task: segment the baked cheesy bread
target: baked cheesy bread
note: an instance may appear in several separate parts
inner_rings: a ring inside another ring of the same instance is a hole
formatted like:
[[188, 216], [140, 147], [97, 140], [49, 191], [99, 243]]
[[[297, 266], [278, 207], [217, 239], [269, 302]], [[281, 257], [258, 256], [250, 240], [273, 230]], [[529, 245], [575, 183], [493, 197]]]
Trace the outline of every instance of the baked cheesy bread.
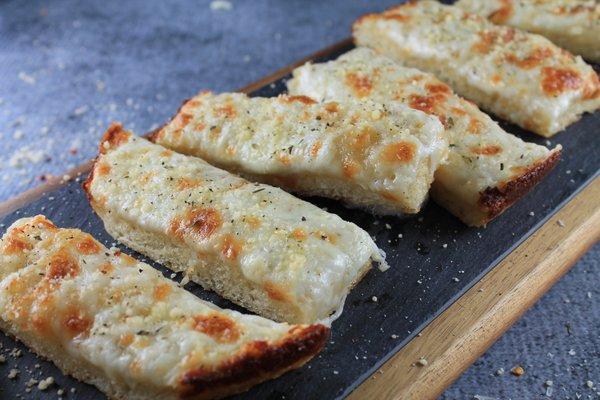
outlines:
[[106, 229], [113, 237], [139, 252], [178, 271], [185, 271], [192, 280], [261, 315], [277, 320], [291, 322], [311, 322], [327, 318], [342, 307], [346, 295], [370, 268], [372, 260], [382, 261], [379, 250], [367, 232], [333, 214], [328, 213], [277, 188], [253, 183], [210, 165], [200, 159], [179, 154], [124, 131], [120, 125], [113, 125], [106, 133], [100, 146], [100, 154], [84, 186], [93, 208], [104, 222]]
[[380, 214], [417, 213], [425, 200], [436, 169], [447, 155], [447, 141], [443, 134], [443, 128], [437, 120], [423, 113], [398, 104], [385, 108], [378, 104], [365, 103], [358, 105], [332, 103], [318, 104], [306, 96], [281, 96], [273, 98], [251, 98], [240, 92], [216, 95], [204, 92], [185, 103], [175, 118], [153, 136], [153, 141], [178, 152], [200, 157], [212, 164], [230, 171], [241, 174], [251, 180], [272, 184], [303, 194], [324, 196], [342, 200], [351, 206], [358, 206]]
[[65, 373], [97, 387], [113, 399], [171, 399], [188, 398], [199, 399], [216, 398], [246, 390], [250, 386], [300, 366], [320, 351], [329, 336], [329, 328], [322, 325], [290, 325], [219, 308], [194, 296], [148, 265], [137, 261], [114, 248], [109, 250], [89, 235], [76, 229], [59, 229], [42, 215], [16, 221], [0, 241], [0, 328], [24, 342], [38, 354], [51, 360]]
[[600, 63], [600, 2], [595, 0], [461, 0], [454, 4], [469, 12], [476, 13], [486, 17], [496, 24], [507, 25], [542, 35], [546, 37], [556, 44], [593, 62]]
[[560, 145], [553, 150], [531, 143], [527, 143], [516, 137], [507, 133], [487, 115], [479, 110], [477, 106], [455, 95], [450, 88], [432, 75], [412, 68], [404, 67], [389, 58], [382, 56], [367, 48], [357, 48], [343, 55], [336, 60], [321, 64], [308, 63], [294, 70], [293, 77], [287, 84], [291, 94], [306, 95], [321, 101], [361, 101], [367, 99], [388, 105], [399, 102], [437, 117], [446, 129], [450, 148], [447, 162], [437, 169], [432, 187], [432, 194], [435, 200], [467, 224], [477, 226], [484, 225], [502, 212], [537, 183], [558, 161], [560, 154]]
[[455, 89], [457, 94], [475, 102], [482, 108], [535, 133], [548, 137], [560, 131], [580, 117], [582, 113], [594, 111], [600, 107], [600, 81], [595, 71], [581, 59], [559, 48], [544, 37], [519, 30], [512, 27], [495, 25], [484, 17], [469, 13], [456, 6], [446, 6], [435, 1], [423, 0], [402, 5], [380, 14], [366, 15], [354, 23], [353, 32], [356, 44], [370, 47], [393, 58], [404, 65], [432, 73]]

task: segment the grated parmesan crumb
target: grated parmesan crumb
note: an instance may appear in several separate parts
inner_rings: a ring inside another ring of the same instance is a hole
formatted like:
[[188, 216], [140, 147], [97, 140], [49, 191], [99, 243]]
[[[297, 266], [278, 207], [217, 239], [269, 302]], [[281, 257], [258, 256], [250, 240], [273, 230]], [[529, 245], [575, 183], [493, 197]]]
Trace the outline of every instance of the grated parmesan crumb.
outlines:
[[86, 105], [84, 105], [77, 108], [73, 111], [73, 116], [78, 117], [79, 117], [85, 114], [89, 109], [90, 108]]
[[18, 78], [22, 81], [30, 85], [34, 85], [36, 82], [36, 81], [35, 77], [26, 73], [22, 71], [18, 73]]
[[54, 384], [54, 378], [52, 377], [48, 377], [45, 379], [41, 380], [38, 384], [38, 389], [42, 391], [46, 390], [47, 389]]
[[27, 387], [30, 388], [38, 384], [39, 382], [39, 381], [33, 378], [30, 378], [28, 382], [26, 384]]
[[10, 379], [16, 379], [20, 372], [18, 369], [14, 369], [14, 368], [10, 370], [7, 376], [9, 380]]
[[224, 0], [215, 0], [210, 3], [210, 9], [214, 11], [230, 11], [233, 7], [232, 3], [230, 1]]

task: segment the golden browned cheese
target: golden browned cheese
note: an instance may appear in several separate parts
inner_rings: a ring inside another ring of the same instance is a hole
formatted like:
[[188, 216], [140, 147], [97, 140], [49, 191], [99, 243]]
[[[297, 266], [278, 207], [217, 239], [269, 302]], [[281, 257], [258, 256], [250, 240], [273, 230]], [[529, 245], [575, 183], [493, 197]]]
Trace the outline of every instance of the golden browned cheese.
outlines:
[[[357, 206], [382, 214], [417, 213], [425, 200], [436, 168], [445, 161], [448, 143], [441, 124], [436, 118], [427, 115], [422, 107], [409, 107], [400, 103], [384, 107], [366, 100], [362, 103], [340, 104], [333, 102], [318, 104], [308, 96], [281, 96], [274, 98], [252, 98], [240, 93], [213, 94], [204, 92], [185, 103], [175, 118], [153, 136], [152, 141], [178, 152], [203, 158], [210, 163], [253, 180], [283, 187], [294, 192], [340, 199], [352, 206]], [[368, 97], [371, 89], [370, 81], [362, 76], [349, 74], [345, 79], [359, 97]]]
[[[91, 205], [103, 220], [107, 230], [113, 237], [153, 259], [166, 264], [174, 270], [186, 272], [191, 279], [257, 313], [273, 319], [291, 322], [311, 322], [327, 318], [342, 306], [345, 296], [370, 268], [372, 260], [381, 260], [380, 252], [369, 234], [355, 225], [275, 187], [253, 183], [211, 165], [200, 159], [165, 150], [162, 146], [137, 137], [116, 125], [108, 130], [101, 144], [101, 153], [85, 186]], [[105, 165], [110, 167], [108, 173], [101, 173]]]
[[330, 329], [322, 325], [290, 325], [219, 308], [194, 296], [148, 265], [137, 261], [115, 249], [107, 249], [89, 235], [76, 229], [59, 229], [42, 215], [16, 221], [0, 241], [0, 328], [23, 341], [41, 355], [50, 358], [64, 371], [97, 386], [112, 398], [175, 399], [185, 396], [196, 398], [211, 398], [241, 391], [256, 383], [276, 376], [307, 361], [323, 347]]
[[[386, 104], [400, 102], [438, 118], [445, 128], [450, 144], [448, 160], [436, 172], [432, 188], [432, 194], [435, 200], [470, 225], [484, 225], [499, 214], [536, 184], [557, 161], [560, 153], [560, 145], [553, 150], [531, 143], [527, 143], [506, 132], [495, 122], [473, 104], [455, 95], [449, 87], [431, 74], [413, 68], [405, 67], [368, 48], [359, 48], [346, 53], [336, 60], [320, 64], [308, 63], [294, 70], [293, 78], [287, 82], [290, 93], [310, 96], [320, 101], [333, 101], [346, 102], [370, 100]], [[387, 154], [398, 158], [411, 151], [407, 148], [398, 147], [394, 150]], [[368, 82], [369, 93], [357, 92], [356, 81]]]
[[456, 5], [469, 12], [478, 14], [486, 17], [496, 24], [506, 25], [542, 35], [546, 37], [559, 46], [592, 62], [600, 63], [600, 47], [598, 43], [600, 36], [600, 2], [593, 0], [459, 0]]
[[[370, 47], [404, 65], [432, 73], [452, 87], [456, 93], [476, 103], [482, 108], [524, 128], [546, 137], [552, 136], [580, 118], [584, 112], [592, 112], [600, 108], [600, 81], [595, 71], [580, 58], [558, 47], [546, 38], [511, 27], [496, 25], [483, 16], [467, 12], [456, 6], [447, 6], [435, 1], [425, 0], [395, 7], [383, 13], [363, 16], [353, 25], [353, 34], [357, 45]], [[507, 13], [500, 8], [496, 18], [500, 19]], [[494, 1], [482, 1], [477, 4], [488, 4]]]

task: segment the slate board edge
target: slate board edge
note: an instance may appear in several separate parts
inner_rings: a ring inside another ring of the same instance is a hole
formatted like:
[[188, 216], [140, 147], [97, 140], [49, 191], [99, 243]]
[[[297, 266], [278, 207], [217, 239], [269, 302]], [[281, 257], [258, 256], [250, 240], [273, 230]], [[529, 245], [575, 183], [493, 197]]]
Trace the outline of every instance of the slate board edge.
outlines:
[[475, 278], [468, 283], [463, 289], [449, 300], [429, 319], [422, 324], [403, 340], [391, 351], [370, 369], [356, 379], [354, 383], [346, 388], [341, 395], [335, 398], [339, 400], [345, 398], [364, 382], [374, 374], [390, 359], [394, 356], [405, 346], [411, 341], [426, 327], [459, 299], [493, 269], [504, 259], [526, 240], [530, 237], [576, 196], [593, 182], [596, 178], [600, 177], [600, 171], [596, 171], [593, 175], [580, 186], [568, 197], [564, 200], [520, 238], [515, 243], [499, 256], [484, 270]]

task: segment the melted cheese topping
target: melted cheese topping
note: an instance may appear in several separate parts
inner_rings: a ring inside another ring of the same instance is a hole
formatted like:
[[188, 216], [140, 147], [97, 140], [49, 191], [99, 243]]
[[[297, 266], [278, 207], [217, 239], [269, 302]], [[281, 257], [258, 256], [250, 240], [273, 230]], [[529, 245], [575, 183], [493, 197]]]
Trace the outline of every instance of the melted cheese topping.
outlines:
[[[136, 226], [144, 231], [171, 238], [192, 249], [198, 256], [187, 261], [187, 265], [193, 271], [210, 274], [212, 262], [238, 270], [242, 279], [259, 288], [271, 301], [288, 303], [303, 311], [301, 321], [313, 321], [326, 317], [340, 307], [351, 286], [360, 279], [371, 259], [382, 261], [377, 247], [368, 234], [357, 226], [274, 187], [252, 183], [210, 165], [198, 158], [185, 156], [124, 132], [125, 137], [116, 146], [104, 141], [105, 153], [99, 157], [89, 190], [93, 207]], [[239, 282], [226, 282], [237, 289]], [[102, 174], [103, 165], [107, 167], [108, 173]], [[255, 312], [261, 312], [261, 307], [255, 306]]]
[[0, 319], [46, 346], [67, 354], [69, 358], [83, 361], [100, 369], [113, 382], [125, 387], [151, 393], [155, 390], [185, 390], [182, 380], [187, 373], [199, 370], [215, 370], [260, 344], [276, 345], [306, 326], [276, 323], [266, 319], [219, 308], [194, 296], [163, 276], [157, 270], [122, 253], [117, 249], [107, 249], [87, 234], [75, 229], [58, 229], [43, 216], [18, 220], [11, 226], [0, 242]]
[[388, 107], [366, 102], [359, 105], [343, 105], [336, 103], [318, 104], [306, 97], [250, 98], [243, 94], [220, 94], [202, 93], [186, 103], [175, 118], [156, 135], [155, 142], [182, 153], [198, 156], [222, 168], [242, 173], [249, 177], [304, 193], [322, 195], [341, 199], [349, 203], [383, 212], [417, 212], [425, 199], [435, 171], [446, 155], [447, 142], [442, 127], [437, 120], [401, 104], [395, 104]]
[[531, 34], [509, 27], [495, 25], [483, 17], [468, 13], [458, 7], [446, 6], [434, 1], [425, 0], [400, 6], [378, 15], [366, 15], [354, 24], [354, 36], [358, 44], [370, 47], [391, 56], [402, 64], [432, 73], [452, 86], [457, 93], [477, 103], [483, 108], [523, 127], [545, 136], [551, 136], [579, 118], [582, 113], [600, 108], [600, 82], [594, 70], [581, 59], [559, 48], [541, 36]]
[[486, 17], [496, 24], [511, 26], [545, 36], [558, 45], [570, 51], [594, 62], [600, 62], [600, 47], [598, 43], [600, 36], [600, 2], [593, 0], [488, 0], [484, 1], [476, 0], [461, 0], [455, 4], [469, 12], [475, 13]]
[[[358, 48], [343, 55], [337, 60], [321, 64], [307, 64], [294, 70], [293, 77], [288, 83], [289, 93], [309, 96], [322, 101], [352, 101], [368, 99], [387, 104], [400, 102], [436, 117], [442, 122], [447, 130], [450, 144], [450, 152], [447, 163], [441, 166], [436, 173], [434, 187], [441, 184], [452, 196], [452, 202], [462, 209], [478, 208], [479, 193], [488, 188], [500, 187], [549, 157], [551, 152], [543, 146], [524, 142], [518, 138], [505, 132], [493, 120], [474, 105], [453, 94], [450, 88], [432, 75], [412, 68], [405, 67], [367, 48]], [[473, 224], [477, 221], [464, 221]]]

